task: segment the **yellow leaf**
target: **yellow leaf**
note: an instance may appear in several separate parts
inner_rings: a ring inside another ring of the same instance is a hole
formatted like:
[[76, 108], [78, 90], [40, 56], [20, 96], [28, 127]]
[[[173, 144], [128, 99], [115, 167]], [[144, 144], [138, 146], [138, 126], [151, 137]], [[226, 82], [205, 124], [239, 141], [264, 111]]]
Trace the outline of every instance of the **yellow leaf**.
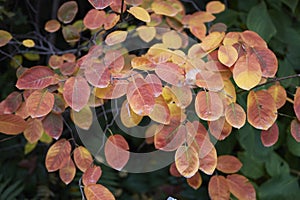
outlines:
[[106, 44], [110, 46], [120, 43], [126, 40], [126, 39], [128, 32], [126, 31], [115, 31], [113, 32], [108, 35], [107, 36], [105, 40]]
[[129, 104], [127, 100], [125, 100], [122, 105], [120, 113], [120, 117], [122, 122], [124, 126], [129, 128], [132, 127], [137, 126], [141, 121], [143, 117], [134, 113]]
[[136, 18], [142, 21], [146, 22], [150, 22], [151, 20], [149, 13], [143, 8], [141, 7], [132, 7], [127, 11], [131, 14]]
[[29, 39], [26, 39], [22, 41], [22, 44], [26, 47], [30, 48], [35, 46], [35, 42], [33, 40]]
[[180, 36], [176, 31], [172, 30], [172, 31], [167, 32], [163, 34], [162, 39], [163, 44], [167, 46], [166, 47], [173, 49], [179, 49], [182, 45], [182, 40]]
[[37, 145], [38, 142], [33, 143], [27, 142], [24, 148], [24, 153], [25, 155], [33, 151]]
[[8, 32], [3, 30], [0, 30], [0, 47], [4, 46], [12, 39], [12, 35]]
[[213, 14], [217, 14], [224, 11], [225, 9], [225, 5], [219, 1], [213, 1], [209, 2], [206, 6], [206, 11], [211, 13]]
[[155, 35], [156, 35], [156, 31], [155, 27], [141, 26], [137, 28], [137, 31], [139, 36], [143, 41], [148, 42], [149, 42], [154, 39]]
[[200, 43], [201, 48], [205, 51], [207, 52], [215, 49], [219, 46], [223, 39], [225, 35], [225, 34], [223, 31], [222, 33], [218, 32], [213, 32], [211, 33], [207, 36], [204, 38], [203, 37], [202, 43]]

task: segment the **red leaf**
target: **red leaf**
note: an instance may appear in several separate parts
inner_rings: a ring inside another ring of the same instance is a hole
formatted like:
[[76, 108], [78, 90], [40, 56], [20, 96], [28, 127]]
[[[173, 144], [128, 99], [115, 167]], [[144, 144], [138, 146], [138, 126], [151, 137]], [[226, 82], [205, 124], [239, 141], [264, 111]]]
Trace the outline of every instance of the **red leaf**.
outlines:
[[125, 166], [129, 159], [130, 153], [128, 150], [129, 150], [129, 146], [127, 142], [122, 135], [116, 134], [118, 135], [114, 135], [110, 136], [106, 142], [104, 150], [105, 155], [107, 163], [113, 168], [117, 170], [120, 170]]
[[182, 85], [184, 81], [184, 77], [182, 69], [177, 65], [173, 63], [160, 63], [162, 64], [158, 64], [155, 69], [155, 72], [158, 76], [160, 78], [164, 81], [172, 85], [179, 86], [181, 86]]
[[276, 56], [271, 50], [261, 47], [257, 47], [253, 48], [253, 50], [254, 53], [250, 56], [255, 55], [261, 67], [262, 72], [262, 76], [267, 77], [274, 77], [277, 71], [278, 67], [278, 62]]
[[238, 172], [241, 168], [242, 167], [242, 163], [235, 157], [230, 155], [221, 155], [223, 156], [219, 156], [217, 162], [217, 169], [222, 172], [225, 173], [234, 173]]
[[92, 165], [94, 166], [91, 166], [83, 173], [82, 178], [83, 185], [87, 186], [92, 184], [96, 184], [99, 179], [100, 178], [102, 174], [102, 170], [101, 170], [100, 166]]
[[181, 177], [182, 175], [178, 172], [175, 162], [171, 164], [169, 170], [170, 174], [175, 177]]
[[157, 97], [162, 93], [162, 84], [160, 79], [154, 74], [149, 74], [145, 77], [145, 81], [151, 85], [149, 86], [151, 86], [154, 93], [154, 96]]
[[41, 89], [45, 88], [53, 83], [54, 79], [54, 72], [49, 68], [45, 66], [35, 66], [25, 71], [19, 78], [16, 84], [16, 87], [19, 89]]
[[26, 106], [26, 102], [22, 102], [22, 103], [21, 105], [15, 113], [17, 115], [23, 118], [24, 119], [28, 118], [29, 116]]
[[291, 123], [291, 134], [296, 141], [299, 142], [300, 142], [300, 122], [296, 119], [294, 119]]
[[236, 197], [239, 199], [255, 200], [256, 198], [256, 194], [255, 190], [253, 186], [246, 177], [236, 174], [232, 174], [234, 175], [228, 175], [226, 179], [229, 187], [230, 192]]
[[63, 131], [63, 119], [62, 115], [58, 114], [51, 113], [45, 117], [42, 122], [44, 129], [44, 130], [48, 135], [57, 140], [61, 135]]
[[298, 87], [295, 94], [294, 99], [294, 105], [293, 107], [298, 120], [300, 120], [300, 87]]
[[59, 169], [59, 175], [62, 181], [67, 185], [72, 182], [72, 181], [74, 178], [76, 174], [76, 168], [73, 161], [72, 160], [70, 156], [68, 156], [66, 163], [63, 167]]
[[113, 1], [114, 0], [88, 0], [95, 9], [103, 9], [109, 6]]
[[200, 187], [202, 183], [202, 178], [199, 172], [200, 171], [196, 172], [196, 174], [190, 178], [187, 178], [187, 182], [189, 186], [191, 186], [194, 190], [198, 190], [196, 189], [200, 188]]
[[262, 130], [261, 133], [261, 140], [262, 142], [265, 147], [269, 147], [275, 144], [277, 141], [279, 137], [279, 131], [278, 127], [276, 123], [275, 123], [267, 130]]
[[115, 198], [111, 192], [105, 187], [100, 184], [93, 184], [84, 187], [84, 192], [87, 199], [88, 200], [115, 200]]
[[276, 104], [276, 108], [278, 109], [282, 107], [285, 103], [287, 98], [287, 94], [285, 89], [284, 87], [279, 84], [281, 83], [275, 83], [277, 84], [273, 85], [267, 89], [268, 93], [270, 93], [274, 100]]
[[267, 48], [267, 43], [255, 32], [247, 30], [240, 34], [241, 37], [244, 42], [251, 47], [258, 47]]
[[112, 72], [112, 73], [115, 72], [117, 73], [121, 71], [123, 68], [125, 64], [125, 60], [123, 55], [121, 51], [117, 50], [112, 50], [105, 53], [104, 60], [105, 66], [109, 68]]
[[48, 172], [52, 172], [57, 170], [63, 167], [67, 162], [71, 152], [71, 144], [66, 139], [62, 139], [60, 140], [59, 140], [50, 147], [46, 155], [46, 157], [45, 164], [48, 171]]
[[5, 115], [0, 115], [0, 132], [9, 135], [15, 135], [19, 134], [24, 131], [27, 125], [25, 121], [20, 117], [16, 115], [10, 114], [3, 114]]
[[208, 189], [209, 195], [212, 200], [226, 200], [230, 199], [230, 193], [228, 185], [226, 180], [225, 177], [221, 176], [218, 176], [216, 175], [211, 177], [209, 182]]
[[136, 78], [131, 81], [128, 86], [127, 91], [127, 99], [132, 109], [136, 114], [141, 115], [149, 115], [152, 111], [154, 107], [155, 103], [154, 93], [151, 87], [144, 79], [140, 78]]
[[85, 172], [91, 165], [93, 161], [93, 159], [90, 153], [85, 147], [81, 146], [78, 147], [74, 149], [73, 155], [74, 161], [77, 167], [83, 172]]
[[104, 24], [105, 20], [105, 15], [106, 15], [104, 11], [99, 11], [95, 9], [92, 9], [88, 11], [88, 12], [85, 16], [83, 20], [83, 24], [89, 29], [95, 29], [99, 28]]
[[18, 92], [15, 91], [15, 92], [10, 93], [2, 103], [3, 108], [3, 114], [11, 114], [16, 111], [21, 106], [22, 102], [22, 94]]
[[29, 118], [27, 121], [27, 126], [25, 130], [24, 131], [24, 136], [27, 140], [30, 143], [34, 143], [38, 141], [41, 137], [43, 133], [43, 126], [41, 121], [37, 119], [35, 119]]
[[88, 102], [90, 94], [90, 88], [86, 80], [82, 77], [78, 76], [79, 77], [72, 77], [67, 80], [64, 85], [63, 92], [63, 96], [66, 102], [70, 107], [76, 111], [80, 111]]
[[30, 94], [30, 95], [26, 101], [26, 106], [28, 114], [33, 118], [42, 117], [46, 115], [51, 112], [52, 109], [54, 104], [54, 95], [46, 90], [37, 90]]

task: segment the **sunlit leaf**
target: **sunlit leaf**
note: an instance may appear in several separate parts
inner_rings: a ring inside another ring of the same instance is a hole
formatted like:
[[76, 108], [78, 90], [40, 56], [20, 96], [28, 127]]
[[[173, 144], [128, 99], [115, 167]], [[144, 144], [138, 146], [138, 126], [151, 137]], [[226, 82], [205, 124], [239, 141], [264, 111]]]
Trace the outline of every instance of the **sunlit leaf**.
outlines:
[[217, 14], [224, 11], [225, 9], [225, 5], [219, 1], [210, 1], [206, 6], [206, 11], [211, 13], [213, 14]]
[[155, 121], [162, 124], [169, 124], [171, 116], [170, 117], [170, 112], [169, 108], [167, 104], [162, 96], [159, 96], [155, 98], [155, 104], [152, 111], [149, 115], [150, 118]]
[[10, 93], [2, 103], [3, 114], [13, 114], [11, 113], [16, 112], [21, 105], [22, 103], [22, 94], [19, 92], [15, 92], [17, 91]]
[[228, 67], [232, 66], [237, 60], [238, 58], [238, 53], [236, 49], [233, 46], [229, 45], [223, 45], [219, 47], [218, 54], [218, 58], [222, 64], [226, 65]]
[[19, 134], [24, 131], [27, 125], [25, 121], [19, 116], [11, 114], [1, 114], [0, 117], [0, 132], [9, 135], [15, 135]]
[[227, 122], [232, 126], [239, 129], [240, 128], [245, 125], [246, 119], [246, 114], [242, 107], [238, 104], [236, 103], [232, 103], [228, 105], [227, 106], [225, 109], [225, 117]]
[[222, 172], [225, 173], [229, 174], [230, 173], [235, 173], [239, 171], [241, 169], [242, 165], [241, 161], [236, 158], [236, 157], [229, 155], [221, 155], [223, 156], [219, 156], [217, 162], [217, 169]]
[[18, 79], [16, 86], [19, 89], [42, 89], [52, 84], [54, 79], [54, 72], [49, 68], [45, 66], [34, 66], [24, 72]]
[[226, 179], [230, 191], [233, 195], [239, 199], [255, 200], [256, 198], [256, 194], [255, 190], [253, 186], [249, 181], [248, 179], [241, 175], [235, 174], [231, 175], [228, 175]]
[[76, 111], [80, 111], [87, 103], [89, 99], [90, 93], [90, 88], [87, 82], [83, 77], [79, 76], [75, 77], [70, 77], [65, 83], [63, 89], [63, 95], [64, 99], [69, 106]]
[[212, 21], [216, 18], [212, 13], [204, 11], [198, 11], [193, 13], [188, 21], [188, 24], [191, 26], [196, 26], [201, 23], [211, 22]]
[[208, 191], [209, 195], [212, 200], [226, 200], [230, 199], [230, 193], [228, 185], [226, 180], [225, 177], [218, 175], [216, 175], [211, 177], [208, 186]]
[[48, 172], [52, 172], [57, 170], [63, 167], [67, 162], [71, 152], [71, 146], [70, 142], [65, 139], [60, 139], [49, 148], [47, 153], [46, 155], [45, 164], [48, 171]]
[[80, 34], [78, 30], [75, 26], [71, 25], [66, 25], [68, 26], [64, 26], [62, 29], [63, 36], [66, 41], [70, 43], [79, 41], [80, 38]]
[[291, 130], [290, 128], [291, 134], [296, 141], [299, 142], [300, 142], [300, 122], [296, 119], [294, 119], [291, 123]]
[[204, 38], [203, 39], [201, 43], [200, 44], [201, 48], [205, 51], [207, 52], [215, 49], [220, 45], [225, 35], [224, 31], [223, 33], [217, 32], [213, 32], [211, 33], [207, 36]]
[[120, 117], [122, 122], [124, 126], [130, 128], [138, 125], [141, 121], [143, 117], [139, 115], [138, 115], [134, 112], [132, 110], [127, 100], [125, 100], [122, 105], [120, 113]]
[[111, 135], [107, 140], [105, 144], [104, 151], [106, 160], [109, 165], [113, 168], [117, 170], [121, 170], [127, 163], [129, 159], [130, 153], [128, 150], [129, 150], [129, 146], [127, 142], [123, 136], [118, 134], [114, 135]]
[[127, 99], [132, 109], [136, 114], [141, 115], [149, 115], [152, 111], [154, 107], [155, 104], [154, 93], [151, 86], [144, 79], [140, 78], [136, 78], [131, 81], [128, 86], [127, 91]]
[[199, 159], [200, 165], [199, 164], [199, 169], [203, 172], [208, 175], [212, 175], [216, 168], [217, 164], [217, 153], [215, 147], [213, 146], [210, 152], [202, 158]]
[[101, 170], [100, 166], [92, 165], [94, 166], [91, 166], [83, 173], [82, 178], [83, 185], [86, 186], [93, 184], [96, 184], [99, 179], [100, 178], [102, 174], [102, 170]]
[[43, 126], [41, 121], [37, 119], [35, 119], [29, 118], [27, 121], [27, 126], [25, 130], [24, 131], [24, 136], [29, 143], [35, 143], [40, 139], [42, 135], [44, 130], [43, 131]]
[[170, 16], [175, 16], [178, 12], [178, 10], [172, 6], [173, 5], [166, 3], [168, 2], [160, 1], [154, 1], [151, 5], [151, 7], [154, 13], [161, 15]]
[[187, 182], [189, 186], [193, 188], [195, 190], [199, 189], [202, 183], [202, 178], [199, 172], [196, 172], [196, 174], [190, 178], [187, 178]]
[[244, 55], [239, 58], [235, 64], [233, 70], [233, 78], [236, 84], [241, 88], [247, 90], [249, 90], [255, 86], [258, 85], [262, 77], [262, 73], [260, 65], [256, 58], [252, 56]]
[[33, 118], [42, 117], [46, 115], [51, 112], [52, 109], [54, 104], [54, 95], [46, 90], [36, 90], [30, 95], [26, 101], [26, 106], [28, 114]]
[[253, 50], [253, 54], [250, 56], [256, 56], [257, 60], [261, 67], [262, 72], [262, 76], [267, 77], [274, 77], [278, 69], [278, 62], [275, 54], [270, 50], [263, 47], [256, 47], [251, 50]]
[[22, 44], [26, 47], [31, 48], [35, 46], [35, 42], [31, 39], [26, 39], [22, 41]]
[[149, 13], [143, 8], [141, 7], [130, 7], [128, 11], [131, 14], [136, 18], [144, 22], [150, 22], [151, 20]]
[[258, 47], [267, 48], [267, 43], [255, 32], [248, 30], [247, 30], [240, 34], [240, 35], [242, 39], [245, 43], [251, 47]]
[[70, 113], [71, 118], [75, 125], [82, 129], [87, 130], [91, 127], [93, 120], [93, 114], [89, 106], [85, 105], [81, 110], [77, 112], [72, 109]]
[[79, 146], [74, 149], [73, 154], [74, 161], [77, 167], [83, 172], [84, 172], [90, 167], [93, 162], [93, 160], [92, 156], [88, 150], [84, 147], [83, 146]]
[[132, 68], [142, 70], [152, 70], [156, 67], [155, 66], [148, 58], [144, 57], [135, 57], [131, 60], [131, 64]]
[[293, 107], [298, 120], [300, 120], [300, 87], [298, 87], [295, 94], [294, 99], [294, 103]]
[[221, 140], [223, 140], [229, 136], [232, 131], [232, 126], [226, 121], [225, 117], [220, 117], [218, 120], [212, 121], [209, 122], [209, 128], [211, 135], [213, 135], [216, 139]]
[[247, 100], [247, 118], [249, 123], [253, 126], [258, 129], [266, 130], [270, 128], [274, 123], [276, 121], [277, 115], [277, 111], [275, 102], [272, 97], [267, 91], [261, 90], [256, 92], [252, 91], [249, 92]]
[[44, 29], [48, 32], [52, 33], [58, 31], [60, 29], [61, 25], [56, 19], [52, 19], [52, 20], [47, 21], [44, 27]]
[[223, 103], [218, 94], [214, 92], [208, 91], [209, 92], [204, 91], [200, 91], [197, 95], [195, 101], [195, 108], [196, 112], [200, 119], [206, 120], [208, 121], [212, 121], [216, 120], [224, 114], [223, 107]]
[[282, 107], [285, 103], [286, 102], [287, 94], [285, 88], [278, 83], [274, 85], [273, 85], [267, 89], [268, 93], [270, 93], [274, 100], [276, 104], [276, 108], [278, 109]]
[[262, 130], [261, 133], [261, 139], [262, 143], [265, 147], [269, 147], [275, 144], [277, 141], [279, 137], [279, 129], [277, 124], [275, 123], [267, 130]]
[[151, 85], [149, 86], [151, 86], [154, 93], [154, 96], [157, 97], [162, 94], [162, 83], [160, 79], [154, 74], [149, 74], [145, 77], [145, 81]]
[[182, 45], [182, 40], [180, 36], [176, 31], [172, 30], [170, 31], [169, 31], [163, 34], [162, 39], [163, 44], [167, 46], [166, 47], [173, 49], [179, 49]]
[[205, 38], [207, 29], [205, 25], [206, 24], [200, 23], [199, 24], [191, 26], [190, 25], [190, 30], [193, 35], [199, 39], [202, 40]]
[[61, 5], [59, 9], [58, 8], [57, 16], [60, 21], [64, 23], [70, 23], [75, 17], [78, 11], [78, 6], [76, 1], [68, 1]]
[[104, 24], [106, 15], [104, 11], [99, 11], [95, 9], [91, 9], [85, 16], [83, 20], [83, 24], [89, 29], [93, 30], [99, 28]]
[[0, 47], [4, 46], [12, 39], [12, 35], [8, 32], [4, 30], [0, 30]]
[[110, 46], [121, 43], [126, 40], [126, 39], [128, 32], [126, 31], [115, 31], [107, 35], [106, 39], [105, 40], [106, 44]]
[[236, 102], [236, 93], [235, 88], [233, 84], [230, 80], [225, 80], [223, 81], [224, 87], [220, 92], [221, 97], [223, 101], [224, 105], [226, 105]]
[[155, 69], [155, 72], [159, 78], [160, 78], [164, 81], [172, 85], [179, 86], [180, 86], [183, 84], [184, 80], [184, 75], [182, 69], [177, 65], [173, 63], [169, 62], [167, 63], [162, 63], [157, 65]]
[[231, 46], [239, 42], [240, 37], [240, 33], [238, 32], [228, 32], [225, 36], [223, 40], [223, 44], [227, 46]]
[[74, 178], [76, 174], [76, 168], [73, 161], [72, 160], [70, 156], [68, 156], [68, 160], [67, 161], [63, 167], [59, 169], [59, 176], [63, 182], [67, 185], [72, 182], [72, 181]]
[[178, 107], [183, 108], [181, 109], [188, 107], [191, 103], [193, 98], [191, 89], [187, 86], [178, 87], [176, 86], [172, 86], [171, 90], [174, 95], [175, 98], [173, 99], [175, 103]]
[[92, 62], [85, 70], [85, 76], [88, 82], [92, 85], [99, 88], [104, 88], [108, 86], [111, 80], [111, 74], [108, 67], [103, 64], [103, 63], [94, 61], [96, 62]]
[[193, 176], [198, 172], [199, 164], [198, 154], [193, 147], [181, 146], [176, 150], [175, 157], [175, 161], [176, 167], [181, 175], [187, 178], [191, 178]]
[[126, 94], [128, 85], [128, 81], [124, 80], [116, 80], [105, 88], [96, 88], [95, 92], [95, 96], [102, 99], [115, 99], [120, 97]]
[[114, 196], [107, 188], [100, 184], [92, 184], [84, 187], [84, 192], [87, 199], [88, 200], [95, 200], [99, 199], [108, 200], [115, 200], [115, 198]]
[[223, 89], [224, 85], [222, 77], [220, 73], [219, 72], [215, 72], [206, 70], [201, 70], [200, 72], [196, 74], [196, 84], [199, 88], [200, 87], [207, 89], [211, 91], [219, 91]]

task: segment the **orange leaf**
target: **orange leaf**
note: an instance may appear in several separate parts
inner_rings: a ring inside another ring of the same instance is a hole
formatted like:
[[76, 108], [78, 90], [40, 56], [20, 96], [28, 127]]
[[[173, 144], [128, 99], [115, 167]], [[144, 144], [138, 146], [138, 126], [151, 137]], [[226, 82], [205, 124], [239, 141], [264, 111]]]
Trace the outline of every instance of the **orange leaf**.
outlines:
[[48, 135], [57, 140], [61, 135], [63, 131], [63, 118], [61, 114], [57, 114], [51, 113], [47, 115], [42, 121], [43, 126], [44, 130]]
[[42, 117], [46, 115], [51, 112], [52, 109], [54, 104], [54, 95], [46, 90], [35, 90], [26, 100], [26, 106], [28, 114], [33, 118]]
[[12, 39], [12, 35], [8, 32], [3, 30], [0, 30], [0, 47], [4, 46]]
[[195, 107], [196, 113], [200, 119], [206, 120], [208, 121], [212, 121], [216, 120], [222, 116], [224, 112], [223, 109], [223, 103], [218, 94], [214, 92], [208, 91], [209, 92], [204, 91], [200, 91], [197, 95], [195, 101]]
[[111, 28], [115, 27], [115, 26], [118, 22], [120, 19], [120, 15], [118, 15], [115, 13], [111, 13], [107, 15], [106, 18], [105, 22], [104, 23], [104, 29], [107, 30], [111, 29]]
[[261, 140], [263, 144], [265, 147], [269, 147], [275, 144], [277, 141], [279, 137], [279, 129], [277, 124], [275, 123], [267, 130], [262, 130], [261, 133]]
[[300, 87], [298, 87], [294, 96], [294, 103], [293, 107], [298, 120], [300, 120]]
[[59, 9], [58, 8], [57, 16], [60, 21], [64, 23], [70, 23], [75, 17], [78, 11], [78, 6], [76, 1], [68, 1], [61, 5]]
[[49, 66], [53, 69], [58, 69], [64, 62], [63, 57], [61, 56], [55, 55], [51, 55], [48, 61]]
[[19, 89], [41, 89], [45, 88], [53, 83], [54, 77], [54, 72], [49, 68], [45, 66], [34, 66], [24, 72], [19, 78], [17, 82], [16, 87]]
[[286, 102], [287, 94], [285, 88], [278, 83], [274, 85], [273, 85], [267, 89], [268, 93], [270, 93], [274, 100], [276, 104], [276, 108], [278, 109], [282, 107], [285, 103]]
[[277, 111], [275, 102], [270, 94], [266, 91], [261, 90], [256, 92], [252, 91], [249, 92], [247, 100], [247, 118], [249, 123], [254, 127], [258, 129], [266, 130], [270, 128], [274, 123], [276, 121], [277, 115]]
[[296, 119], [294, 119], [291, 123], [291, 130], [290, 128], [291, 134], [296, 141], [299, 142], [300, 142], [300, 122]]
[[71, 144], [65, 139], [60, 139], [49, 148], [47, 153], [46, 156], [45, 164], [48, 171], [48, 172], [52, 172], [57, 170], [63, 167], [67, 162], [71, 152]]
[[219, 91], [223, 89], [224, 85], [222, 77], [219, 72], [215, 72], [206, 70], [201, 70], [200, 72], [196, 74], [196, 84], [198, 87], [202, 87], [212, 91]]
[[239, 199], [255, 200], [256, 198], [256, 194], [255, 190], [253, 186], [246, 177], [236, 174], [232, 174], [234, 175], [228, 175], [226, 179], [230, 191], [233, 195]]
[[154, 13], [156, 14], [168, 16], [175, 16], [178, 12], [179, 11], [170, 4], [164, 1], [154, 1], [151, 5], [151, 7]]
[[9, 135], [15, 135], [19, 134], [24, 131], [27, 125], [25, 121], [19, 116], [11, 114], [1, 114], [0, 117], [0, 132]]
[[224, 80], [223, 82], [224, 86], [223, 90], [220, 93], [221, 96], [224, 104], [225, 105], [232, 104], [230, 103], [236, 102], [236, 93], [235, 88], [233, 84], [230, 80]]
[[198, 154], [193, 147], [181, 146], [176, 150], [175, 157], [175, 161], [176, 167], [181, 175], [187, 178], [189, 178], [193, 176], [198, 172], [199, 164]]
[[120, 117], [122, 122], [124, 126], [129, 128], [137, 126], [141, 121], [143, 117], [143, 116], [138, 115], [134, 112], [132, 110], [127, 100], [125, 100], [122, 105], [120, 113]]
[[157, 65], [155, 69], [155, 72], [159, 78], [160, 78], [164, 81], [172, 85], [179, 86], [183, 85], [184, 79], [184, 75], [182, 69], [176, 64], [169, 62], [167, 63], [162, 63]]
[[211, 13], [213, 14], [217, 14], [224, 11], [225, 9], [225, 5], [219, 1], [210, 1], [206, 6], [206, 11]]
[[255, 56], [257, 60], [261, 67], [262, 72], [262, 76], [267, 77], [274, 77], [277, 71], [278, 67], [278, 61], [275, 54], [270, 50], [263, 47], [256, 47], [251, 50], [253, 50], [253, 54], [250, 56]]
[[232, 126], [239, 129], [240, 128], [245, 125], [246, 119], [246, 114], [242, 107], [238, 104], [236, 103], [232, 103], [228, 105], [227, 106], [225, 109], [225, 117], [227, 122]]
[[27, 126], [25, 130], [24, 131], [24, 136], [28, 142], [32, 144], [33, 143], [37, 142], [41, 137], [43, 133], [43, 126], [41, 121], [37, 119], [35, 119], [29, 118], [27, 121]]
[[211, 135], [213, 135], [216, 139], [221, 140], [223, 140], [229, 136], [232, 131], [232, 127], [225, 119], [225, 117], [220, 117], [218, 120], [212, 121], [209, 122], [209, 128]]
[[61, 25], [57, 20], [53, 19], [48, 21], [47, 21], [44, 27], [44, 29], [48, 32], [52, 33], [58, 31], [60, 29]]
[[191, 25], [190, 28], [191, 33], [197, 38], [201, 40], [203, 40], [205, 38], [207, 29], [206, 28], [205, 24], [201, 23], [199, 23], [195, 25]]
[[229, 174], [230, 173], [234, 173], [238, 172], [241, 168], [242, 167], [242, 163], [236, 157], [229, 155], [221, 155], [223, 156], [219, 156], [217, 162], [217, 169], [222, 172], [225, 173]]
[[112, 50], [107, 52], [106, 52], [104, 57], [104, 61], [105, 65], [106, 66], [113, 72], [118, 72], [122, 71], [123, 68], [125, 64], [125, 60], [123, 55], [121, 51], [117, 50]]
[[190, 178], [187, 178], [187, 182], [189, 186], [193, 188], [195, 190], [199, 189], [202, 183], [202, 178], [199, 172], [197, 171], [195, 175]]
[[[21, 105], [15, 113], [15, 115], [17, 115], [24, 119], [28, 118], [29, 116], [26, 106], [26, 102], [22, 102], [22, 103]], [[0, 109], [1, 110], [1, 107]], [[1, 114], [1, 111], [0, 112]]]
[[225, 177], [216, 175], [214, 177], [213, 175], [210, 179], [208, 187], [208, 191], [209, 195], [212, 200], [226, 200], [230, 199], [230, 193], [228, 185], [226, 180]]
[[128, 81], [124, 80], [115, 80], [114, 82], [109, 85], [105, 88], [96, 88], [95, 92], [95, 96], [102, 99], [116, 99], [126, 94], [128, 85]]
[[74, 178], [76, 174], [76, 168], [73, 161], [72, 160], [70, 156], [69, 155], [66, 163], [63, 167], [59, 169], [59, 175], [62, 181], [67, 185], [72, 182], [72, 181]]
[[248, 46], [253, 47], [258, 47], [267, 48], [267, 43], [256, 33], [252, 31], [247, 30], [240, 34], [240, 35], [242, 39]]
[[240, 37], [240, 33], [238, 32], [230, 32], [226, 34], [223, 40], [223, 44], [226, 45], [231, 46], [239, 42]]
[[233, 46], [229, 45], [223, 45], [219, 47], [218, 54], [218, 58], [222, 64], [227, 65], [225, 66], [230, 67], [237, 61], [238, 57], [238, 53], [236, 49]]
[[141, 26], [136, 29], [140, 38], [145, 42], [147, 42], [147, 43], [151, 41], [155, 38], [156, 34], [156, 30], [155, 27]]
[[83, 185], [86, 186], [93, 184], [96, 184], [99, 179], [100, 178], [102, 174], [102, 170], [101, 170], [100, 166], [92, 165], [94, 166], [91, 166], [83, 173], [82, 178]]
[[65, 83], [63, 89], [63, 95], [64, 99], [69, 106], [76, 111], [80, 111], [88, 102], [90, 94], [90, 88], [87, 82], [83, 77], [79, 76], [75, 77], [70, 77]]
[[162, 93], [162, 83], [160, 79], [154, 74], [149, 74], [145, 77], [145, 81], [151, 85], [149, 86], [151, 86], [154, 93], [154, 96], [157, 97], [161, 95]]
[[115, 200], [115, 197], [113, 195], [107, 188], [100, 184], [92, 184], [84, 187], [84, 192], [87, 199], [88, 200]]
[[136, 18], [144, 22], [150, 22], [151, 20], [149, 13], [143, 8], [141, 7], [130, 7], [128, 11], [131, 14]]
[[89, 129], [92, 124], [93, 120], [93, 114], [89, 106], [85, 105], [81, 110], [77, 112], [72, 109], [71, 110], [70, 114], [71, 118], [75, 125], [82, 129], [86, 130], [90, 130]]
[[128, 150], [129, 150], [129, 146], [127, 142], [123, 136], [118, 134], [114, 135], [112, 135], [106, 140], [104, 151], [106, 160], [109, 165], [113, 168], [120, 171], [127, 163], [129, 159], [130, 153]]
[[22, 94], [19, 92], [15, 92], [17, 91], [10, 93], [2, 103], [3, 114], [13, 114], [11, 113], [16, 112], [21, 105], [22, 103]]
[[153, 70], [155, 66], [150, 60], [147, 59], [149, 58], [143, 57], [135, 57], [131, 60], [131, 64], [132, 68], [142, 70]]
[[209, 12], [203, 11], [198, 11], [193, 13], [188, 21], [188, 24], [191, 26], [196, 26], [200, 24], [213, 21], [216, 17]]
[[241, 88], [247, 90], [249, 90], [255, 86], [258, 85], [262, 77], [262, 73], [260, 65], [256, 58], [252, 56], [244, 55], [239, 58], [235, 64], [232, 72], [233, 74], [233, 78], [236, 84]]
[[93, 30], [99, 28], [103, 25], [105, 21], [106, 14], [103, 10], [99, 11], [95, 9], [92, 9], [88, 11], [88, 12], [85, 16], [83, 20], [83, 24], [89, 29]]
[[213, 32], [211, 33], [207, 36], [204, 38], [203, 39], [201, 43], [200, 44], [201, 48], [205, 51], [207, 52], [215, 49], [220, 45], [225, 35], [225, 34], [223, 31], [222, 33], [218, 32]]
[[210, 152], [205, 156], [204, 157], [199, 159], [200, 165], [199, 164], [199, 169], [208, 175], [212, 175], [216, 168], [217, 164], [217, 154], [216, 150], [214, 146], [212, 146], [212, 148]]
[[135, 113], [139, 115], [149, 115], [152, 111], [154, 107], [155, 103], [154, 93], [151, 86], [144, 79], [140, 78], [136, 78], [131, 81], [128, 86], [127, 91], [127, 99], [130, 106]]
[[109, 46], [110, 46], [121, 43], [126, 40], [126, 39], [128, 32], [126, 31], [115, 31], [107, 35], [107, 36], [105, 40], [106, 44]]
[[152, 111], [149, 115], [150, 118], [155, 121], [162, 124], [169, 124], [171, 116], [170, 115], [170, 111], [168, 106], [163, 97], [161, 95], [155, 98], [155, 104]]
[[175, 162], [171, 164], [169, 170], [170, 174], [175, 177], [181, 177], [182, 176], [178, 171], [176, 167], [176, 166]]
[[84, 147], [83, 146], [79, 146], [75, 148], [73, 154], [74, 161], [77, 167], [83, 172], [84, 172], [90, 167], [93, 162], [93, 160], [92, 156], [88, 150]]

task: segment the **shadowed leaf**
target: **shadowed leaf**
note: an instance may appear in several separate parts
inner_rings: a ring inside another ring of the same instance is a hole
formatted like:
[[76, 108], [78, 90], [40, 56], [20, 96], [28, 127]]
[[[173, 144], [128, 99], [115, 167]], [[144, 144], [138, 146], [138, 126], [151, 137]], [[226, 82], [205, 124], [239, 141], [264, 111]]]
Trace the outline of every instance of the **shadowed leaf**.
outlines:
[[234, 173], [238, 172], [241, 169], [242, 165], [241, 161], [237, 158], [233, 156], [229, 155], [221, 155], [223, 156], [219, 156], [217, 162], [217, 169], [222, 172], [225, 173], [229, 174], [230, 173]]
[[25, 121], [19, 116], [11, 114], [1, 114], [0, 117], [0, 132], [9, 135], [15, 135], [19, 134], [24, 131], [27, 125]]
[[74, 178], [76, 174], [76, 168], [73, 161], [72, 160], [70, 156], [69, 155], [66, 163], [63, 167], [59, 169], [59, 175], [62, 181], [67, 185], [72, 182], [72, 181]]
[[78, 11], [78, 6], [76, 1], [68, 1], [61, 5], [59, 9], [58, 8], [57, 16], [60, 21], [64, 23], [70, 23], [75, 17]]
[[262, 143], [265, 147], [269, 147], [275, 144], [277, 141], [279, 137], [279, 129], [277, 124], [275, 123], [267, 130], [262, 130], [261, 133], [261, 139]]

